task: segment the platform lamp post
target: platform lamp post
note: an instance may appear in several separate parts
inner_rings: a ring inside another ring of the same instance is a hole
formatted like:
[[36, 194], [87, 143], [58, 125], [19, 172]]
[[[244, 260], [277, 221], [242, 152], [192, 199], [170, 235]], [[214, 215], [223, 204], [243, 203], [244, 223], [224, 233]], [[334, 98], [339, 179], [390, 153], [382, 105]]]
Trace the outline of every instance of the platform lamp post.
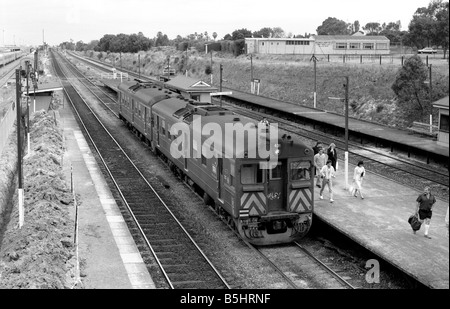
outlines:
[[22, 146], [21, 129], [20, 131], [21, 123], [21, 78], [20, 74], [21, 69], [16, 69], [16, 101], [17, 123], [17, 141], [18, 163], [18, 193], [19, 215], [19, 228], [21, 228], [24, 222], [24, 209], [23, 202], [24, 204], [23, 191], [22, 156]]
[[[349, 130], [349, 126], [348, 122], [349, 116], [349, 76], [343, 76], [345, 79], [345, 84], [343, 84], [343, 86], [345, 90], [345, 96], [344, 100], [345, 106], [345, 114], [344, 112], [345, 118], [345, 153], [344, 171], [345, 173], [345, 188], [347, 191], [349, 187], [348, 176], [348, 150]], [[342, 98], [329, 97], [329, 99], [337, 99], [342, 101]]]

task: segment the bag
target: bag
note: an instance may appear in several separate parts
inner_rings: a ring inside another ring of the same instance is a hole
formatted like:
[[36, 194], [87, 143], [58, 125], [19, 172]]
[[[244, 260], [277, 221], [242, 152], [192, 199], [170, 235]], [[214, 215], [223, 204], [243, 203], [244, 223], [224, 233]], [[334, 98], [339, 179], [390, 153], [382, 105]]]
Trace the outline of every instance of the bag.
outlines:
[[336, 161], [336, 173], [338, 169], [338, 161]]
[[414, 215], [412, 215], [408, 218], [408, 222], [413, 230], [413, 231], [417, 231], [420, 230], [422, 222], [419, 219], [415, 213]]

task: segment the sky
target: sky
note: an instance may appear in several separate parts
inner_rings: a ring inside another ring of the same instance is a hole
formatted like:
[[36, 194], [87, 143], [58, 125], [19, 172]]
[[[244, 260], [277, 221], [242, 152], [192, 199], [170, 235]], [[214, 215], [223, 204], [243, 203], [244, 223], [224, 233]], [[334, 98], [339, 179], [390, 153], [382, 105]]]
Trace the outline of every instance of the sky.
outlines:
[[173, 39], [179, 34], [183, 37], [193, 33], [216, 32], [220, 39], [238, 29], [245, 28], [253, 32], [265, 27], [280, 27], [287, 33], [295, 35], [308, 33], [316, 34], [316, 29], [330, 16], [349, 23], [359, 20], [361, 27], [370, 22], [386, 23], [400, 21], [403, 30], [407, 30], [413, 15], [418, 7], [427, 7], [431, 0], [317, 0], [313, 1], [297, 0], [178, 0], [31, 0], [0, 0], [0, 45], [40, 45], [44, 40], [51, 46], [67, 41], [88, 43], [93, 40], [98, 40], [106, 34], [131, 34], [141, 32], [147, 37], [154, 38], [159, 31]]

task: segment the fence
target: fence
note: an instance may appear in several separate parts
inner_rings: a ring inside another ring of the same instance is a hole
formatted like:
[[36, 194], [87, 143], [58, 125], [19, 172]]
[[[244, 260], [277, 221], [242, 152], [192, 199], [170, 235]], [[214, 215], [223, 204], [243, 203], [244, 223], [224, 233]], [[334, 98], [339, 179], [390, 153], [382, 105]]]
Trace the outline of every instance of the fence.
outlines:
[[[383, 55], [367, 54], [363, 55], [351, 54], [336, 55], [326, 54], [322, 54], [320, 55], [316, 54], [315, 56], [319, 61], [324, 62], [332, 63], [351, 64], [376, 64], [383, 65], [387, 64], [398, 65], [403, 65], [406, 60], [414, 54], [394, 55]], [[429, 62], [448, 62], [448, 54], [444, 59], [443, 54], [437, 54], [427, 55], [419, 54], [419, 57], [421, 57], [423, 62], [428, 66]]]
[[4, 115], [4, 116], [0, 115], [0, 156], [8, 140], [9, 134], [10, 133], [13, 126], [14, 122], [16, 119], [15, 107], [15, 103], [11, 103], [10, 107], [9, 108]]

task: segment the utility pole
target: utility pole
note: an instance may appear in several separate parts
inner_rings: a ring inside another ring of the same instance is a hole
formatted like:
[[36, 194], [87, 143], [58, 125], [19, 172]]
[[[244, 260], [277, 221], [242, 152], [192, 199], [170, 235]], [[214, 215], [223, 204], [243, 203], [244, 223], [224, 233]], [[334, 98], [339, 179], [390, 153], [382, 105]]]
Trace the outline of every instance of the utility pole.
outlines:
[[210, 80], [211, 86], [213, 83], [213, 63], [212, 56], [213, 58], [212, 51], [211, 49], [210, 58], [211, 56], [210, 61], [210, 65], [211, 69]]
[[251, 66], [251, 93], [254, 93], [255, 92], [255, 88], [253, 74], [253, 69], [252, 54], [250, 54]]
[[188, 48], [189, 48], [187, 45], [186, 50], [186, 60], [185, 64], [186, 68], [185, 74], [187, 78], [188, 75], [188, 65], [187, 67], [188, 61]]
[[167, 77], [169, 80], [170, 76], [170, 56], [167, 56], [167, 64], [168, 62], [167, 67]]
[[139, 78], [140, 80], [140, 54], [138, 54], [138, 64]]
[[21, 70], [21, 66], [20, 69], [16, 69], [16, 101], [17, 123], [17, 140], [18, 162], [18, 186], [19, 220], [19, 228], [21, 228], [24, 222], [24, 213], [23, 204], [24, 200], [23, 195], [23, 191], [22, 156], [22, 148], [21, 129], [20, 131], [21, 125], [21, 75], [20, 77]]
[[[222, 92], [222, 78], [223, 66], [224, 65], [220, 64], [220, 90], [218, 91]], [[220, 107], [222, 107], [222, 95], [220, 95]]]
[[[432, 88], [432, 64], [430, 64], [429, 67], [429, 85], [430, 99], [430, 103], [431, 105], [433, 101]], [[430, 123], [429, 132], [432, 133], [432, 115], [430, 112]]]
[[348, 189], [348, 145], [349, 131], [348, 127], [349, 109], [349, 76], [345, 76], [345, 85], [344, 83], [345, 91], [345, 188]]
[[30, 117], [30, 113], [29, 94], [29, 75], [30, 71], [29, 69], [30, 65], [29, 61], [25, 61], [26, 67], [26, 82], [27, 98], [26, 96], [27, 104], [27, 144], [28, 150], [27, 154], [30, 155], [31, 152], [30, 151], [31, 146], [30, 143], [30, 120], [29, 122]]
[[314, 106], [312, 107], [316, 108], [317, 106], [317, 89], [316, 84], [317, 86], [317, 81], [316, 64], [318, 60], [315, 55], [316, 54], [313, 54], [310, 61], [312, 60], [314, 63], [314, 91], [313, 95], [314, 101]]

